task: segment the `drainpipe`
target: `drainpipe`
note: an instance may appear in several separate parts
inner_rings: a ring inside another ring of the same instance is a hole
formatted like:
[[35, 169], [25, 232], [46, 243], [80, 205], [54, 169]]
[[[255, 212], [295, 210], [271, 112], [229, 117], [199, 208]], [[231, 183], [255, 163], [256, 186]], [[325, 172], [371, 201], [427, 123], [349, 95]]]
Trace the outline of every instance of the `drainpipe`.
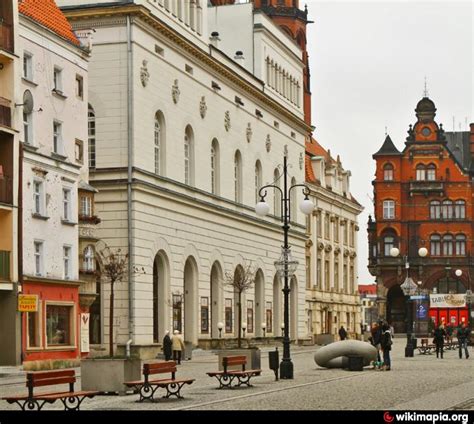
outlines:
[[132, 339], [129, 339], [126, 344], [126, 358], [129, 359], [131, 355], [130, 354], [130, 346], [132, 342]]
[[128, 291], [129, 297], [128, 301], [129, 329], [129, 339], [133, 339], [134, 327], [134, 287], [132, 279], [133, 275], [133, 269], [132, 265], [133, 255], [133, 248], [132, 241], [133, 237], [132, 222], [132, 175], [133, 153], [133, 62], [132, 39], [131, 16], [127, 15], [126, 23], [127, 25], [127, 64], [128, 68], [127, 77], [127, 89], [128, 93], [127, 100], [127, 105], [128, 141], [127, 143], [128, 151], [127, 204], [128, 247], [129, 258], [128, 265]]

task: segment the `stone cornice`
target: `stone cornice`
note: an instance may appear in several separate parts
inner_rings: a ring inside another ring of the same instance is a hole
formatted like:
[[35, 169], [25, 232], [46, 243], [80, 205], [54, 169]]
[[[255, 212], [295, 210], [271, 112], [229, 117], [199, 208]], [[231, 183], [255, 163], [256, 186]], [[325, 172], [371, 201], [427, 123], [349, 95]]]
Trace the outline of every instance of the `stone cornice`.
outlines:
[[205, 66], [230, 83], [235, 85], [262, 104], [274, 110], [285, 118], [298, 126], [301, 131], [308, 134], [312, 132], [311, 127], [306, 124], [303, 119], [299, 118], [277, 102], [259, 90], [243, 78], [239, 76], [228, 67], [214, 58], [207, 52], [198, 47], [153, 15], [146, 7], [139, 5], [124, 5], [126, 6], [103, 7], [99, 6], [94, 8], [67, 10], [63, 11], [70, 22], [74, 24], [79, 21], [86, 19], [91, 19], [116, 18], [130, 15], [143, 21], [149, 25], [170, 41], [177, 47], [194, 57], [203, 66]]

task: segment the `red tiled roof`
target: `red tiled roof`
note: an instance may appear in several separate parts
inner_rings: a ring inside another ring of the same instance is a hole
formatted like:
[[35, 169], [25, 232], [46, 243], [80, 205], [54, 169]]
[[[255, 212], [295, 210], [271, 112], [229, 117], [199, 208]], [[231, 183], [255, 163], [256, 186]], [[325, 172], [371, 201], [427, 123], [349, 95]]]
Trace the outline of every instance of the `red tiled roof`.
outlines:
[[377, 286], [376, 284], [363, 285], [359, 284], [358, 286], [358, 290], [360, 294], [376, 294], [376, 290]]
[[311, 163], [311, 156], [307, 154], [305, 156], [305, 178], [307, 182], [309, 182], [320, 185], [320, 181], [315, 177]]
[[73, 32], [70, 24], [56, 4], [54, 0], [19, 0], [19, 12], [24, 15], [32, 19], [74, 44], [79, 46], [81, 44]]

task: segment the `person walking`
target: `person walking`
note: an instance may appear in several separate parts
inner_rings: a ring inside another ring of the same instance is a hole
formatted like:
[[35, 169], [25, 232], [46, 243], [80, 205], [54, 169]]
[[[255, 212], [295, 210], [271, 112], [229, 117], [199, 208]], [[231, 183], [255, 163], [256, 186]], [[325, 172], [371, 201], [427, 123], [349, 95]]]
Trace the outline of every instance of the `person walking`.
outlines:
[[341, 325], [341, 326], [338, 333], [341, 341], [346, 339], [347, 337], [347, 332], [344, 327], [344, 326]]
[[392, 342], [392, 338], [390, 329], [389, 325], [385, 323], [382, 327], [381, 348], [383, 352], [383, 360], [384, 364], [382, 369], [386, 371], [391, 371], [391, 361], [390, 354]]
[[469, 330], [468, 328], [467, 328], [465, 323], [463, 322], [460, 328], [458, 328], [457, 335], [459, 346], [459, 358], [462, 359], [462, 351], [464, 348], [466, 360], [467, 359], [469, 358], [468, 346]]
[[442, 323], [435, 329], [434, 334], [434, 343], [436, 346], [436, 357], [439, 358], [439, 354], [441, 355], [441, 359], [443, 359], [444, 340], [446, 336], [446, 332], [443, 324]]
[[380, 364], [381, 360], [380, 353], [380, 341], [382, 333], [379, 324], [374, 322], [373, 324], [372, 322], [371, 333], [371, 341], [372, 345], [376, 348], [377, 352], [377, 359], [376, 364]]
[[182, 339], [178, 330], [175, 330], [171, 339], [172, 345], [173, 355], [173, 359], [175, 362], [176, 360], [178, 365], [181, 364], [181, 360], [182, 352], [184, 349], [184, 344]]
[[170, 361], [172, 356], [172, 343], [171, 339], [169, 335], [169, 330], [166, 330], [165, 335], [163, 339], [163, 352], [165, 357], [165, 361]]

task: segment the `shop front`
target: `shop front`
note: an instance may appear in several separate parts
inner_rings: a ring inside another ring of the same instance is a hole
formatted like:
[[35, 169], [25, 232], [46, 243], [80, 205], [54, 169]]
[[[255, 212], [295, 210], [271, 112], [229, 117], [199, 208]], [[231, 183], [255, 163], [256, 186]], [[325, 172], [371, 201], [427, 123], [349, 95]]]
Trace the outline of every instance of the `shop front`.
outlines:
[[469, 311], [466, 302], [466, 294], [430, 294], [430, 304], [429, 315], [435, 326], [442, 324], [446, 326], [449, 325], [456, 327], [464, 323], [467, 325], [469, 322]]

